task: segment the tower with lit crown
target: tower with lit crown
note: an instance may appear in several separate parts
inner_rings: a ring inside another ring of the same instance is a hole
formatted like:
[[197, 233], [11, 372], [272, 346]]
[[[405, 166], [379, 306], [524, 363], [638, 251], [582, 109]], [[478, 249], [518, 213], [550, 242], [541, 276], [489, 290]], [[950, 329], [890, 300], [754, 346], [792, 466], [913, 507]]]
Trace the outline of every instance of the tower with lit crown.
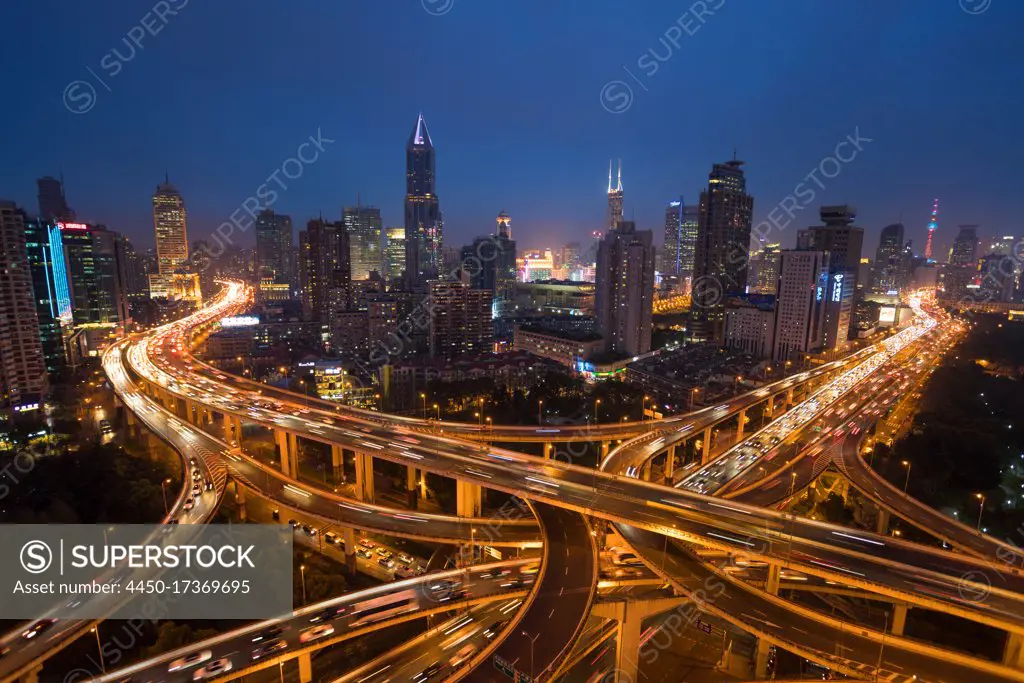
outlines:
[[406, 180], [407, 188], [405, 200], [405, 272], [409, 289], [423, 291], [427, 280], [437, 277], [441, 264], [441, 253], [443, 241], [443, 222], [435, 187], [435, 151], [422, 113], [420, 112], [406, 148]]
[[933, 242], [934, 234], [938, 226], [938, 199], [936, 198], [933, 203], [933, 207], [930, 220], [928, 224], [927, 233], [927, 238], [924, 255], [928, 259], [933, 258]]
[[619, 163], [616, 187], [613, 190], [612, 181], [612, 162], [609, 161], [608, 187], [607, 191], [608, 199], [608, 228], [613, 229], [619, 222], [623, 220], [623, 209], [624, 193], [622, 185], [621, 160], [620, 158]]

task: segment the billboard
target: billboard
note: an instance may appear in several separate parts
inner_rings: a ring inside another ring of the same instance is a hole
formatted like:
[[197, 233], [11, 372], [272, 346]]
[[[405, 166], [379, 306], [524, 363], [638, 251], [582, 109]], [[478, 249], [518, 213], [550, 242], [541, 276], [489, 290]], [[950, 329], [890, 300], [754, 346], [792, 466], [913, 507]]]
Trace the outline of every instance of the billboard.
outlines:
[[891, 306], [880, 307], [878, 323], [883, 324], [894, 324], [896, 320], [896, 308]]

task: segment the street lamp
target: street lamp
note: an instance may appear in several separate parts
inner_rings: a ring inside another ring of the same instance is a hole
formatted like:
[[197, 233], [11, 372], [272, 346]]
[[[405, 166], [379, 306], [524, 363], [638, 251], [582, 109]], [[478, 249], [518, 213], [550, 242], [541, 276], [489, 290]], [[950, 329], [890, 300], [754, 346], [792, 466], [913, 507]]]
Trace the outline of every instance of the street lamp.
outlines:
[[743, 381], [743, 377], [739, 375], [735, 376], [734, 389], [734, 396], [739, 394], [739, 383]]
[[427, 419], [426, 410], [426, 394], [421, 392], [420, 396], [422, 403], [422, 417], [425, 421]]
[[641, 419], [641, 423], [643, 423], [645, 419], [646, 413], [646, 402], [651, 399], [646, 394], [643, 398], [642, 407]]
[[693, 410], [694, 395], [699, 391], [700, 387], [693, 387], [690, 392], [689, 400], [689, 411], [692, 412]]
[[302, 591], [302, 604], [305, 605], [306, 603], [306, 591], [304, 575], [305, 566], [303, 563], [300, 567], [300, 571]]
[[906, 460], [902, 460], [902, 464], [907, 470], [905, 481], [904, 489], [903, 490], [905, 494], [908, 488], [909, 480], [910, 475], [912, 467], [912, 463]]
[[542, 634], [538, 633], [531, 638], [527, 632], [524, 630], [520, 632], [524, 636], [529, 640], [531, 644], [530, 653], [530, 659], [531, 667], [530, 665], [531, 675], [530, 677], [533, 681], [535, 677], [534, 662], [534, 644], [536, 639]]
[[98, 627], [98, 625], [95, 627], [89, 630], [95, 634], [97, 649], [98, 647], [99, 660], [101, 668], [101, 672], [105, 674], [106, 672], [105, 665]]
[[543, 401], [541, 398], [538, 402], [538, 425], [543, 425], [542, 413]]
[[166, 485], [172, 482], [172, 481], [169, 477], [161, 482], [161, 487], [163, 500], [165, 508], [165, 515], [169, 515], [169, 508], [167, 499], [166, 494]]
[[440, 421], [440, 411], [439, 404], [435, 403], [431, 406], [435, 409], [436, 413], [436, 419], [439, 424]]
[[601, 399], [596, 399], [595, 401], [594, 416], [595, 424], [599, 422], [598, 415], [598, 410], [601, 403]]
[[975, 493], [976, 497], [979, 501], [979, 511], [977, 527], [978, 531], [981, 531], [981, 526], [982, 514], [984, 510], [984, 506], [986, 498], [984, 494], [980, 493]]

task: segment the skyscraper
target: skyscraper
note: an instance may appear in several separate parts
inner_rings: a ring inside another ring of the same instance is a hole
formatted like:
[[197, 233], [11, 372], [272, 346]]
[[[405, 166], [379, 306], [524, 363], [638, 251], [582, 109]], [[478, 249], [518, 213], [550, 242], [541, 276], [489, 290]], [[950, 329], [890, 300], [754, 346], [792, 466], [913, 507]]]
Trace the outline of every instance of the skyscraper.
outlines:
[[976, 262], [979, 240], [977, 233], [978, 225], [960, 225], [958, 233], [953, 243], [952, 252], [950, 262], [952, 266], [973, 266]]
[[476, 238], [472, 244], [463, 247], [461, 253], [462, 270], [468, 275], [471, 288], [490, 291], [493, 295], [493, 316], [498, 317], [505, 314], [513, 305], [514, 291], [517, 270], [515, 241], [510, 239], [510, 219], [507, 213], [503, 211], [498, 215], [495, 235]]
[[667, 204], [665, 215], [664, 240], [664, 246], [661, 252], [660, 269], [662, 278], [678, 276], [680, 272], [680, 266], [679, 262], [683, 205], [681, 199], [671, 201]]
[[747, 259], [750, 240], [753, 197], [747, 194], [742, 161], [734, 159], [713, 166], [707, 190], [701, 193], [693, 274], [690, 334], [693, 340], [699, 342], [710, 341], [721, 343], [724, 337], [724, 299], [731, 294], [745, 293], [748, 278]]
[[405, 246], [405, 270], [408, 289], [424, 291], [426, 281], [436, 276], [440, 269], [443, 238], [443, 221], [435, 186], [435, 151], [422, 113], [420, 112], [406, 148]]
[[853, 306], [853, 300], [863, 244], [863, 229], [852, 225], [856, 217], [856, 209], [850, 205], [821, 206], [819, 214], [824, 225], [801, 230], [798, 235], [798, 247], [806, 249], [829, 252], [829, 281], [825, 292], [826, 314], [823, 346], [828, 350], [842, 348], [847, 343]]
[[256, 276], [258, 297], [260, 301], [276, 301], [290, 298], [296, 286], [292, 261], [293, 251], [293, 228], [290, 216], [277, 214], [271, 208], [263, 209], [257, 216], [255, 223], [256, 251]]
[[405, 266], [405, 229], [401, 227], [387, 227], [385, 238], [385, 276], [389, 283], [400, 282]]
[[757, 261], [756, 276], [754, 283], [757, 293], [771, 295], [775, 295], [777, 291], [778, 281], [780, 270], [780, 243], [765, 244]]
[[885, 227], [881, 232], [874, 265], [874, 279], [872, 290], [877, 294], [885, 294], [902, 289], [906, 284], [909, 266], [906, 258], [904, 238], [904, 227], [902, 223], [896, 223]]
[[37, 179], [39, 211], [40, 218], [53, 222], [62, 221], [74, 221], [75, 213], [67, 204], [63, 186], [63, 178], [57, 179], [49, 176]]
[[938, 199], [934, 198], [933, 207], [930, 220], [928, 224], [927, 233], [927, 238], [924, 256], [929, 259], [933, 258], [933, 245], [934, 235], [938, 226]]
[[186, 275], [186, 270], [189, 264], [189, 252], [186, 211], [183, 199], [178, 191], [165, 176], [165, 182], [158, 185], [152, 199], [157, 260], [157, 275], [150, 275], [150, 296], [154, 298], [199, 298], [198, 275]]
[[452, 358], [460, 355], [484, 353], [490, 350], [493, 339], [492, 306], [493, 292], [473, 288], [463, 272], [459, 280], [451, 281], [434, 280], [429, 283], [429, 342], [431, 355]]
[[779, 253], [779, 275], [777, 287], [775, 322], [772, 357], [777, 361], [797, 360], [805, 353], [822, 345], [824, 338], [826, 288], [829, 276], [829, 253], [812, 250], [784, 250]]
[[603, 336], [606, 352], [616, 355], [636, 356], [648, 352], [651, 347], [652, 319], [654, 288], [655, 252], [651, 230], [637, 231], [632, 221], [621, 221], [604, 235], [598, 247], [595, 310], [598, 331]]
[[0, 411], [18, 414], [40, 408], [47, 388], [47, 370], [40, 335], [40, 330], [26, 245], [26, 215], [12, 202], [0, 200], [0, 331]]
[[622, 177], [621, 158], [618, 167], [617, 183], [614, 189], [612, 183], [612, 162], [609, 160], [608, 188], [607, 190], [608, 200], [608, 229], [614, 228], [623, 218], [624, 191], [622, 185]]
[[354, 207], [344, 207], [343, 212], [343, 221], [346, 226], [350, 241], [350, 256], [353, 280], [367, 280], [373, 270], [381, 274], [382, 264], [380, 243], [382, 226], [382, 222], [379, 208], [358, 204]]
[[36, 311], [39, 323], [39, 333], [47, 370], [52, 378], [67, 362], [66, 338], [70, 333], [72, 325], [72, 308], [64, 248], [60, 229], [56, 223], [41, 219], [25, 219], [26, 252], [32, 279]]
[[121, 236], [102, 225], [78, 223], [59, 223], [66, 259], [72, 304], [73, 321], [75, 325], [103, 325], [124, 330], [130, 323], [127, 302], [127, 281], [124, 248]]
[[308, 299], [308, 315], [327, 324], [333, 312], [347, 310], [351, 300], [351, 272], [349, 236], [343, 223], [331, 223], [320, 218], [309, 221], [303, 239], [301, 254], [305, 262], [301, 268], [305, 273], [307, 292], [304, 292], [304, 301]]

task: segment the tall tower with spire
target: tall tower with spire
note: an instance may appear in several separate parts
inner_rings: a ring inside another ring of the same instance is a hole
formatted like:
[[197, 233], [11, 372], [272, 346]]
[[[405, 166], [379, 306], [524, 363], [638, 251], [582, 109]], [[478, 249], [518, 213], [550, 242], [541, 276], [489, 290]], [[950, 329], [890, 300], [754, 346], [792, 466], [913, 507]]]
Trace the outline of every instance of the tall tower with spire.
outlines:
[[423, 290], [427, 279], [436, 278], [440, 268], [443, 237], [443, 221], [435, 186], [435, 151], [421, 111], [406, 146], [406, 182], [407, 188], [405, 200], [405, 274], [407, 285], [412, 290]]
[[924, 255], [928, 259], [933, 259], [933, 242], [934, 234], [938, 226], [938, 199], [934, 198], [933, 207], [930, 220], [928, 224], [927, 234], [927, 238]]
[[509, 215], [503, 208], [497, 216], [497, 236], [511, 239], [511, 220]]
[[608, 185], [607, 193], [608, 197], [608, 228], [612, 230], [623, 218], [623, 207], [624, 193], [622, 185], [622, 177], [621, 158], [619, 162], [617, 178], [617, 185], [613, 188], [612, 160], [609, 161]]

